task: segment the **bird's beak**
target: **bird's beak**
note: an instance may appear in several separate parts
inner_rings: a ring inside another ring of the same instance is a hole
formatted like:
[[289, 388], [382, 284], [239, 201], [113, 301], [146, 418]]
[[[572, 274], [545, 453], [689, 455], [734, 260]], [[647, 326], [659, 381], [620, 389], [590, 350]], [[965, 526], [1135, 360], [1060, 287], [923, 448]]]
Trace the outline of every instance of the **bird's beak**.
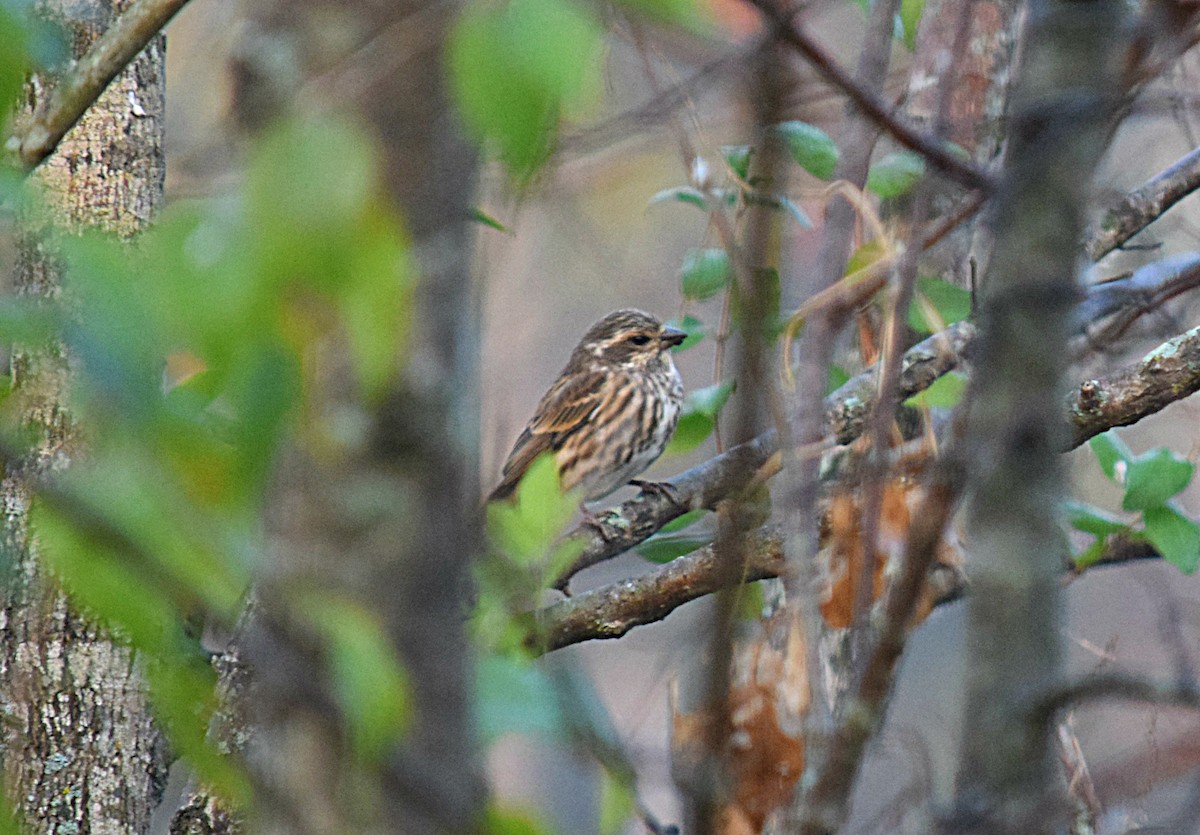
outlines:
[[688, 334], [680, 329], [668, 326], [663, 326], [660, 336], [660, 341], [666, 346], [672, 347], [677, 346], [685, 340]]

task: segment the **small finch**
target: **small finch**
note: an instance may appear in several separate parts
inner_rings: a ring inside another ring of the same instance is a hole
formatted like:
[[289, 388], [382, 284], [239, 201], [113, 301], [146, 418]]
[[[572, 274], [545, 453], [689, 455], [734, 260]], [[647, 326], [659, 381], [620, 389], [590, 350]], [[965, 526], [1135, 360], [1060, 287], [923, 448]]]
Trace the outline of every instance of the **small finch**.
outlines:
[[661, 455], [674, 431], [679, 417], [684, 390], [669, 350], [683, 341], [686, 333], [664, 325], [653, 316], [637, 310], [625, 309], [612, 312], [591, 327], [573, 351], [563, 372], [540, 401], [532, 418], [517, 440], [504, 466], [501, 481], [489, 497], [489, 501], [509, 498], [533, 461], [543, 452], [553, 452], [562, 487], [565, 491], [580, 488], [583, 502], [599, 499], [634, 479]]

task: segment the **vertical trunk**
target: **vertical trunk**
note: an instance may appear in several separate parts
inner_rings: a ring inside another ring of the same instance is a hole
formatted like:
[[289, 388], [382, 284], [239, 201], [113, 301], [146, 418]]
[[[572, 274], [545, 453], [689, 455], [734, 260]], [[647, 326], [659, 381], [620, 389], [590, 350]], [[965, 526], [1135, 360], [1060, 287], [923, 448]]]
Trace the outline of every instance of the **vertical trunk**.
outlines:
[[1085, 3], [1044, 0], [1031, 3], [1023, 64], [1010, 109], [1010, 142], [994, 220], [996, 242], [982, 292], [981, 343], [969, 423], [973, 469], [968, 524], [973, 562], [968, 614], [967, 716], [972, 718], [961, 750], [960, 809], [991, 821], [986, 831], [1003, 832], [1020, 825], [1020, 813], [1052, 785], [1044, 738], [1027, 724], [1029, 701], [1052, 685], [1059, 674], [1059, 578], [1066, 556], [1055, 512], [1062, 490], [1058, 454], [1067, 429], [1061, 418], [1061, 390], [1068, 316], [1077, 298], [1078, 245], [1093, 171], [1107, 142], [1120, 88], [1121, 1], [1101, 0]]
[[[33, 831], [112, 833], [144, 832], [165, 780], [166, 764], [161, 740], [150, 718], [145, 691], [132, 654], [75, 610], [39, 563], [37, 534], [28, 527], [29, 477], [66, 467], [80, 452], [80, 431], [66, 398], [71, 364], [61, 346], [17, 347], [12, 360], [13, 397], [35, 442], [30, 455], [6, 472], [0, 487], [4, 510], [3, 541], [7, 560], [0, 628], [0, 697], [4, 718], [0, 739], [6, 796]], [[160, 35], [115, 81], [64, 140], [59, 150], [31, 176], [44, 193], [44, 214], [25, 223], [13, 282], [17, 293], [35, 297], [57, 297], [61, 291], [60, 268], [52, 253], [54, 235], [95, 226], [130, 237], [145, 225], [161, 202], [163, 177], [162, 145], [164, 41]], [[46, 3], [41, 8], [67, 31], [75, 57], [83, 54], [122, 5], [108, 0]], [[33, 106], [48, 93], [49, 78], [33, 78], [31, 86]]]

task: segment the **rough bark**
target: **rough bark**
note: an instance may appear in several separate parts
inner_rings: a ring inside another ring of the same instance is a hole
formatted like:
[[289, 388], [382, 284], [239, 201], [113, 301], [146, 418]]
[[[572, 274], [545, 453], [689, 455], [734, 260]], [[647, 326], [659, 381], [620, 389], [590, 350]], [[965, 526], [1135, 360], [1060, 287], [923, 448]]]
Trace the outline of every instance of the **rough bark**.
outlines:
[[1059, 455], [1069, 436], [1061, 408], [1069, 316], [1080, 295], [1075, 280], [1091, 175], [1108, 139], [1120, 82], [1117, 50], [1122, 4], [1103, 0], [1081, 4], [1045, 0], [1031, 4], [1022, 72], [1012, 96], [1008, 161], [994, 216], [996, 242], [983, 288], [978, 359], [969, 422], [971, 472], [968, 526], [973, 555], [972, 593], [968, 603], [967, 731], [961, 749], [958, 812], [986, 822], [979, 831], [1005, 832], [1016, 811], [1028, 808], [1052, 783], [1044, 735], [1029, 730], [1024, 713], [1030, 697], [1049, 688], [1059, 673], [1059, 574], [1067, 557], [1054, 512], [1062, 490]]
[[[29, 529], [30, 477], [66, 468], [81, 451], [81, 431], [66, 399], [71, 361], [61, 346], [17, 346], [12, 359], [13, 397], [35, 442], [27, 459], [5, 473], [0, 489], [3, 506], [3, 541], [7, 560], [0, 626], [0, 702], [4, 719], [0, 735], [5, 790], [16, 811], [33, 831], [112, 833], [144, 832], [166, 777], [163, 743], [151, 720], [145, 690], [132, 653], [73, 608], [40, 563], [36, 532]], [[146, 225], [161, 202], [163, 179], [164, 40], [160, 35], [125, 69], [32, 177], [43, 194], [44, 214], [25, 219], [14, 279], [15, 292], [32, 297], [57, 297], [61, 292], [60, 267], [53, 255], [54, 235], [96, 226], [129, 237]], [[125, 3], [89, 0], [82, 2], [47, 2], [40, 7], [67, 31], [74, 56], [81, 56]], [[30, 103], [35, 109], [50, 93], [53, 79], [39, 76], [31, 80]]]

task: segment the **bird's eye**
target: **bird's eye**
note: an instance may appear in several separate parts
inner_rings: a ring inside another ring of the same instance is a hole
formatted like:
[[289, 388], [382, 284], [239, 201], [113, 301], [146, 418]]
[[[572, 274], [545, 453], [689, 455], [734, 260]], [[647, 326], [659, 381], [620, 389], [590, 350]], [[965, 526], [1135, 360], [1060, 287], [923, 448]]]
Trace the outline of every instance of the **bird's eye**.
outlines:
[[630, 337], [628, 341], [635, 346], [645, 346], [651, 341], [649, 336], [642, 334], [637, 334]]

